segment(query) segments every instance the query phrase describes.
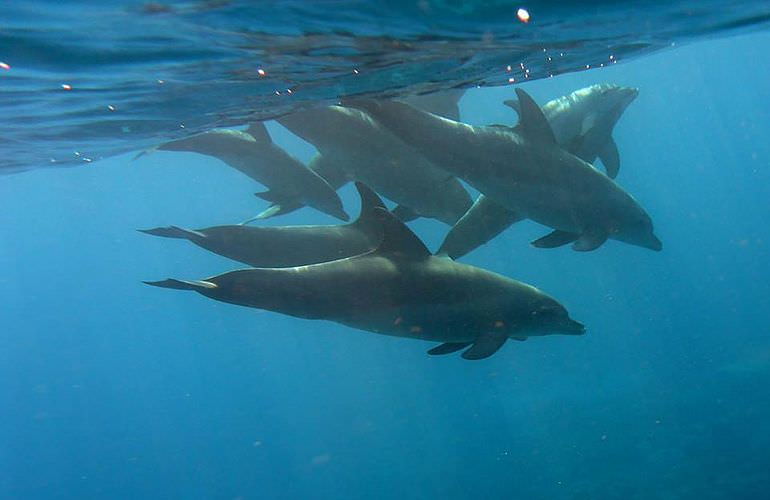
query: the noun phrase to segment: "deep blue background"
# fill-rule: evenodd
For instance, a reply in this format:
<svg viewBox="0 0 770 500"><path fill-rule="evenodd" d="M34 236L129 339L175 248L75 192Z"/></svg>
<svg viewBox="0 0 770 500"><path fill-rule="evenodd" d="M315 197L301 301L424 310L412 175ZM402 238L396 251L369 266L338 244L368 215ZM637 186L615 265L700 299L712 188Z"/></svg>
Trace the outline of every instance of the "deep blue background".
<svg viewBox="0 0 770 500"><path fill-rule="evenodd" d="M615 131L622 162L619 180L651 213L665 248L661 254L613 242L592 253L533 249L526 243L548 231L530 222L521 223L465 260L539 286L563 302L590 330L584 337L551 336L507 345L493 358L472 364L454 356L430 358L427 343L364 333L331 323L306 321L214 302L196 294L148 288L141 279L201 278L239 266L184 242L150 237L133 229L172 224L195 227L237 222L264 208L251 194L260 187L214 160L189 154L159 152L132 163L126 156L72 169L38 171L0 178L0 325L0 498L516 498L762 498L770 492L770 327L770 230L770 56L770 35L759 34L677 48L627 64L525 84L539 103L589 84L608 81L642 89ZM514 94L511 87L469 91L461 103L464 120L474 123L514 122L514 114L500 103ZM411 226L435 249L447 229L438 223L421 220ZM306 209L270 223L334 223L323 215ZM312 151L271 124L275 139L305 159ZM350 213L357 213L355 192L349 186L341 191Z"/></svg>

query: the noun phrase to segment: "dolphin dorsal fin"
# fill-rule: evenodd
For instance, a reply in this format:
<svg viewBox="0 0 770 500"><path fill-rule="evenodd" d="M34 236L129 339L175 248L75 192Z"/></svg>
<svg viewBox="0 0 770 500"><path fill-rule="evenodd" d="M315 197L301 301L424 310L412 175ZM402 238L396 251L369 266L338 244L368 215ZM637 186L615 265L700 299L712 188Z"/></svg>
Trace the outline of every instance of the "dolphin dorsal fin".
<svg viewBox="0 0 770 500"><path fill-rule="evenodd" d="M375 251L377 253L403 257L414 260L424 259L430 256L430 252L423 243L410 229L387 210L383 208L375 208L374 211L381 224L383 235L381 243Z"/></svg>
<svg viewBox="0 0 770 500"><path fill-rule="evenodd" d="M503 104L511 108L517 115L521 115L520 109L520 105L518 100L513 99L511 100L504 100Z"/></svg>
<svg viewBox="0 0 770 500"><path fill-rule="evenodd" d="M359 217L353 224L375 224L380 225L379 216L375 209L386 209L385 205L377 194L367 186L360 182L356 182L355 185L360 197L360 201L361 205Z"/></svg>
<svg viewBox="0 0 770 500"><path fill-rule="evenodd" d="M250 135L259 143L272 143L272 140L263 122L257 122L250 124L246 131Z"/></svg>
<svg viewBox="0 0 770 500"><path fill-rule="evenodd" d="M523 134L530 139L548 143L557 144L555 136L551 127L542 111L535 101L524 90L516 88L516 92L519 100L520 112L520 117L519 126Z"/></svg>

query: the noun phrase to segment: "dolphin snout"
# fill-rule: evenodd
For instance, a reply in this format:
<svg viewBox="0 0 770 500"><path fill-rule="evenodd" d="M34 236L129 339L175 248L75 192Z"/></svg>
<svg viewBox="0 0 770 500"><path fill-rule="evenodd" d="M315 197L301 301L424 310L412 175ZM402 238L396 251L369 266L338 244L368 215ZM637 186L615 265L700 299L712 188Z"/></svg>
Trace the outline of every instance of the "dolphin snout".
<svg viewBox="0 0 770 500"><path fill-rule="evenodd" d="M568 334L579 335L583 335L586 331L586 327L581 323L572 319L568 318L563 326L564 329L564 333Z"/></svg>

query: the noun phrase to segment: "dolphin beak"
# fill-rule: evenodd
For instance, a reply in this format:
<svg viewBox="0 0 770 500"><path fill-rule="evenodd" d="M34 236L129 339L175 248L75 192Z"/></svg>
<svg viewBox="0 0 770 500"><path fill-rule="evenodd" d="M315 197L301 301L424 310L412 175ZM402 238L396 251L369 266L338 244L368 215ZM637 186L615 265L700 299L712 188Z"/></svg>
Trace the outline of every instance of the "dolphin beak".
<svg viewBox="0 0 770 500"><path fill-rule="evenodd" d="M656 251L661 251L663 247L662 243L655 235L651 235L650 239L645 246L647 248Z"/></svg>
<svg viewBox="0 0 770 500"><path fill-rule="evenodd" d="M563 326L563 332L567 334L577 335L581 335L585 334L586 330L585 326L581 323L572 319L568 318Z"/></svg>

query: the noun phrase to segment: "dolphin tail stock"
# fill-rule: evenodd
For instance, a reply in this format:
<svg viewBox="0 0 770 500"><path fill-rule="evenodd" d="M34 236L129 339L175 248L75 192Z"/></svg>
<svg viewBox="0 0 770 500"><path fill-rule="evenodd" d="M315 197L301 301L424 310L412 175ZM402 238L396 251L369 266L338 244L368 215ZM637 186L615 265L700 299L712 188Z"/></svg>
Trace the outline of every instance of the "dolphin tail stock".
<svg viewBox="0 0 770 500"><path fill-rule="evenodd" d="M153 281L143 281L145 284L162 288L176 289L181 290L188 290L201 292L208 290L217 288L217 284L205 281L192 281L172 279L165 279L167 280Z"/></svg>
<svg viewBox="0 0 770 500"><path fill-rule="evenodd" d="M169 238L187 239L206 238L205 234L192 230L181 228L177 226L168 226L166 227L160 227L148 229L139 229L137 231L152 235Z"/></svg>

